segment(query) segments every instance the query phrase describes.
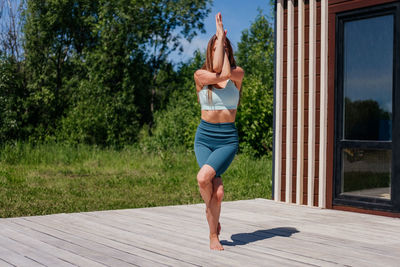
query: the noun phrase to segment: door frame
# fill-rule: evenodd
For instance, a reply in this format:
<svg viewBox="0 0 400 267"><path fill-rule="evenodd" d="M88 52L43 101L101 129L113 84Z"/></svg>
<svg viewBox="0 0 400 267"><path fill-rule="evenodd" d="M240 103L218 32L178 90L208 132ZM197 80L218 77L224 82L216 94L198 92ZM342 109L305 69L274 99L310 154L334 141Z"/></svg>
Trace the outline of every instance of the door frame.
<svg viewBox="0 0 400 267"><path fill-rule="evenodd" d="M395 164L400 158L400 124L395 122L395 119L400 120L400 111L396 106L400 107L400 37L400 3L396 1L382 0L367 0L358 2L350 1L333 6L329 11L329 47L329 74L328 111L328 135L327 158L327 206L331 208L335 206L349 206L362 209L379 211L394 212L400 212L400 164ZM340 23L346 18L356 19L357 15L374 12L370 17L376 16L379 11L389 10L388 9L394 10L395 15L394 26L395 35L394 40L393 82L392 101L392 141L384 145L392 150L391 200L358 196L343 195L339 196L341 185L340 175L341 167L339 151L339 147L336 145L339 132L337 128L338 119L342 114L342 109L339 109L337 104L342 98L342 77L340 77L338 70L343 69L338 65L343 63L339 59L343 54L341 50L343 45L339 45L343 40L339 33ZM339 107L343 107L342 103Z"/></svg>

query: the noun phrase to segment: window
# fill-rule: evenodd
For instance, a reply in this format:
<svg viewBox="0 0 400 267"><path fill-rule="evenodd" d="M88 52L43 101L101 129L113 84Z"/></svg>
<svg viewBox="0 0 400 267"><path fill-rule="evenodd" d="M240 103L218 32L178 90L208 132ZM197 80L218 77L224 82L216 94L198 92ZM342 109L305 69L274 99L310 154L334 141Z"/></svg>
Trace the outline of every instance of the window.
<svg viewBox="0 0 400 267"><path fill-rule="evenodd" d="M398 146L399 129L395 121L400 119L399 112L395 107L399 104L399 35L399 3L393 3L338 13L336 15L336 71L335 96L335 157L334 180L334 204L348 204L385 210L392 210L399 209L398 203L400 196L399 173L395 171L393 163L399 152L394 148Z"/></svg>

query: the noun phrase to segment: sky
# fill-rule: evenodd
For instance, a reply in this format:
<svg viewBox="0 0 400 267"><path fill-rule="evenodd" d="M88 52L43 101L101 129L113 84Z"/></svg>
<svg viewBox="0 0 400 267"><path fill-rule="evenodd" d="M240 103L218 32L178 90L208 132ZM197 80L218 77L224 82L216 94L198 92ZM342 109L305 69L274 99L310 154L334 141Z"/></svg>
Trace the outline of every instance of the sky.
<svg viewBox="0 0 400 267"><path fill-rule="evenodd" d="M272 17L270 16L272 8L269 4L270 0L214 0L213 6L211 7L211 11L208 16L204 21L206 33L204 34L200 33L189 43L185 40L183 40L183 48L184 50L180 56L177 52L172 53L169 57L172 61L176 63L189 60L193 55L194 51L198 49L202 51L206 49L207 44L212 35L215 34L216 29L215 22L215 15L219 12L221 12L224 28L227 29L227 36L232 43L235 52L237 49L237 44L240 40L241 34L243 30L250 28L251 23L253 22L258 14L257 8L261 8L264 14L266 14L270 21L272 28L273 24Z"/></svg>

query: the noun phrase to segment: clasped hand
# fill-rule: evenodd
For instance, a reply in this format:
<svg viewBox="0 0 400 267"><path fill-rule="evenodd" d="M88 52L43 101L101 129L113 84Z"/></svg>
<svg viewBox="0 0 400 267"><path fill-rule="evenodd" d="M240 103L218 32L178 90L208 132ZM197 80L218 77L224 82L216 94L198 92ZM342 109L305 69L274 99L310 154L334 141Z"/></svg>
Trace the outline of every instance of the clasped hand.
<svg viewBox="0 0 400 267"><path fill-rule="evenodd" d="M216 35L218 39L223 38L225 38L227 33L227 29L224 30L222 20L222 16L220 12L216 14Z"/></svg>

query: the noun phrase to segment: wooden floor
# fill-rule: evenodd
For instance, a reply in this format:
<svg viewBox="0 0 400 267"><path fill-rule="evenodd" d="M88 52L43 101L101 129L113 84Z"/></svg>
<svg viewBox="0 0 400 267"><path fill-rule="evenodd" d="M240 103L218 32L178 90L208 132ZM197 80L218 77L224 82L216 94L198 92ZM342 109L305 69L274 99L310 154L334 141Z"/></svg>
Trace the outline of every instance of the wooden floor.
<svg viewBox="0 0 400 267"><path fill-rule="evenodd" d="M266 199L255 199L222 203L221 223L222 229L220 237L224 246L225 251L210 251L208 245L208 228L205 218L205 208L204 204L74 213L65 213L42 216L35 216L0 219L0 266L167 266L341 266L400 266L400 219L373 215L287 204Z"/></svg>

